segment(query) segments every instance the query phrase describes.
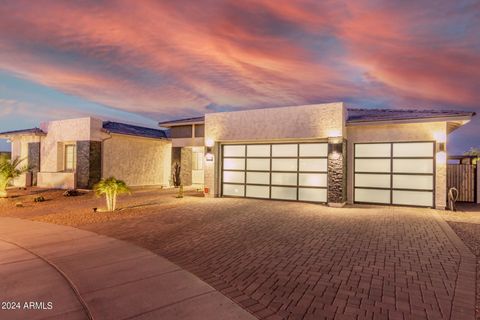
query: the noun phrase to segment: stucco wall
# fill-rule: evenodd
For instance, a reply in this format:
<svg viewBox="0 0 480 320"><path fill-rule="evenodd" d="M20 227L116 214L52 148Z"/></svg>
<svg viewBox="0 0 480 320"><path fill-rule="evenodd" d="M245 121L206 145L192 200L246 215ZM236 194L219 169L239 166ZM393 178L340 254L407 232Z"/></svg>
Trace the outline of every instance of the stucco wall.
<svg viewBox="0 0 480 320"><path fill-rule="evenodd" d="M262 140L306 138L325 138L335 136L342 136L345 111L342 103L331 103L325 104L275 108L262 109L232 112L213 113L205 115L205 140L211 139L215 141Z"/></svg>
<svg viewBox="0 0 480 320"><path fill-rule="evenodd" d="M44 139L40 136L26 135L24 136L17 136L11 139L11 159L19 158L22 159L21 166L28 166L28 144L32 142L39 142ZM26 187L26 175L24 174L19 177L13 180L12 184L17 187Z"/></svg>
<svg viewBox="0 0 480 320"><path fill-rule="evenodd" d="M188 186L192 185L192 148L185 147L181 149L181 184L184 186Z"/></svg>
<svg viewBox="0 0 480 320"><path fill-rule="evenodd" d="M354 143L365 142L388 142L411 141L431 141L436 140L437 135L442 134L446 136L447 132L447 127L446 122L432 122L430 123L396 124L384 125L373 125L351 126L347 126L348 143L348 147L347 151L348 155L347 171L348 171L347 181L348 185L347 192L347 202L353 203L353 167L354 152L353 147ZM446 164L441 164L437 162L435 180L436 187L435 202L436 207L442 209L446 207Z"/></svg>
<svg viewBox="0 0 480 320"><path fill-rule="evenodd" d="M202 138L172 138L172 146L175 147L180 147L199 146L204 146L204 139Z"/></svg>
<svg viewBox="0 0 480 320"><path fill-rule="evenodd" d="M343 103L330 103L326 104L273 108L231 112L213 113L205 115L205 142L209 144L215 143L213 151L216 155L214 161L205 164L205 186L211 190L208 196L215 196L218 192L216 180L218 176L218 157L218 142L277 140L314 139L343 136L346 134L344 125L346 112Z"/></svg>
<svg viewBox="0 0 480 320"><path fill-rule="evenodd" d="M169 186L171 167L171 158L172 146L170 141L113 134L111 138L104 141L102 151L102 177L105 178L112 176L125 181L129 186L158 185Z"/></svg>
<svg viewBox="0 0 480 320"><path fill-rule="evenodd" d="M57 172L63 170L63 149L62 145L66 142L85 141L93 140L94 141L100 141L105 134L101 131L102 125L102 121L98 119L89 117L85 118L71 119L48 122L42 129L47 132L47 136L42 140L41 151L41 172Z"/></svg>
<svg viewBox="0 0 480 320"><path fill-rule="evenodd" d="M37 175L37 182L38 186L46 188L72 189L76 188L75 173L73 172L39 172Z"/></svg>

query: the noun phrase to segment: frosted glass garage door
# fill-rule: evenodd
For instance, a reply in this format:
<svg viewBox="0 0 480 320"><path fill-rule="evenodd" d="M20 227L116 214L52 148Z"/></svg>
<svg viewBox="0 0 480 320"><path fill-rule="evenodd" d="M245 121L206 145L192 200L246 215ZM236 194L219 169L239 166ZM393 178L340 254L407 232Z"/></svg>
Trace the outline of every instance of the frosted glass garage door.
<svg viewBox="0 0 480 320"><path fill-rule="evenodd" d="M362 143L354 145L354 201L360 203L365 203L433 207L434 203L435 142L408 142L404 143L396 142L390 143Z"/></svg>
<svg viewBox="0 0 480 320"><path fill-rule="evenodd" d="M328 147L327 143L316 142L314 143L292 143L258 144L223 145L222 160L222 195L228 196L299 201L318 202L327 202L327 163Z"/></svg>

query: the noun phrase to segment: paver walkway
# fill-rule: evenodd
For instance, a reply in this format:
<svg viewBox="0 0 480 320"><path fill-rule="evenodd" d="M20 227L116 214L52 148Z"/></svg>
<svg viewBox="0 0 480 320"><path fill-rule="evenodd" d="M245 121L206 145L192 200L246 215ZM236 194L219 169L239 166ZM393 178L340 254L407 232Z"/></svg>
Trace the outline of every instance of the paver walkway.
<svg viewBox="0 0 480 320"><path fill-rule="evenodd" d="M192 199L180 202L176 208L167 208L148 216L87 226L90 230L134 242L156 252L192 272L249 310L261 319L399 319L474 319L475 295L475 258L448 225L438 215L435 210L397 207L345 208L331 208L313 204L245 199Z"/></svg>
<svg viewBox="0 0 480 320"><path fill-rule="evenodd" d="M255 319L252 315L195 276L172 263L148 251L122 241L73 228L10 218L0 218L0 303L0 319L165 319L226 319L245 320ZM5 310L15 306L16 310Z"/></svg>

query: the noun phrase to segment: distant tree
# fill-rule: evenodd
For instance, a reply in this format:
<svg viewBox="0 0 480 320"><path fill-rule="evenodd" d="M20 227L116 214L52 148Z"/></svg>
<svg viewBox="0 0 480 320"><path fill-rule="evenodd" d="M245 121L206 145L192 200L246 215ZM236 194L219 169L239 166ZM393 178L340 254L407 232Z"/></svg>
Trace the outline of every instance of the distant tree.
<svg viewBox="0 0 480 320"><path fill-rule="evenodd" d="M473 164L477 164L478 161L480 157L480 147L471 147L468 151L463 154L466 155L471 156L475 156L478 158L474 159L473 160Z"/></svg>
<svg viewBox="0 0 480 320"><path fill-rule="evenodd" d="M6 156L0 156L0 198L4 198L7 197L7 187L13 179L17 178L24 173L28 171L28 166L20 166L24 159L16 158L11 160Z"/></svg>
<svg viewBox="0 0 480 320"><path fill-rule="evenodd" d="M107 207L107 211L115 211L116 207L117 195L124 193L130 193L130 190L124 181L115 179L114 177L108 177L110 178L100 180L97 184L94 185L93 189L97 196L105 194Z"/></svg>

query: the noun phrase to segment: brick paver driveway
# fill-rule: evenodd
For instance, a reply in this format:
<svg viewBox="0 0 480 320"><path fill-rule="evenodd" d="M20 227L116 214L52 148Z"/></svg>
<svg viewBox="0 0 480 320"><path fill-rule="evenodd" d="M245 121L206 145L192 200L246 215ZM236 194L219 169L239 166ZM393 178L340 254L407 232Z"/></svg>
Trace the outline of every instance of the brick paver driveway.
<svg viewBox="0 0 480 320"><path fill-rule="evenodd" d="M90 230L135 242L152 250L196 274L262 319L412 319L473 319L475 300L475 258L446 224L433 210L391 207L331 209L322 205L242 199L205 199L192 197L180 200L177 208L167 208L159 213L133 219L86 226Z"/></svg>

